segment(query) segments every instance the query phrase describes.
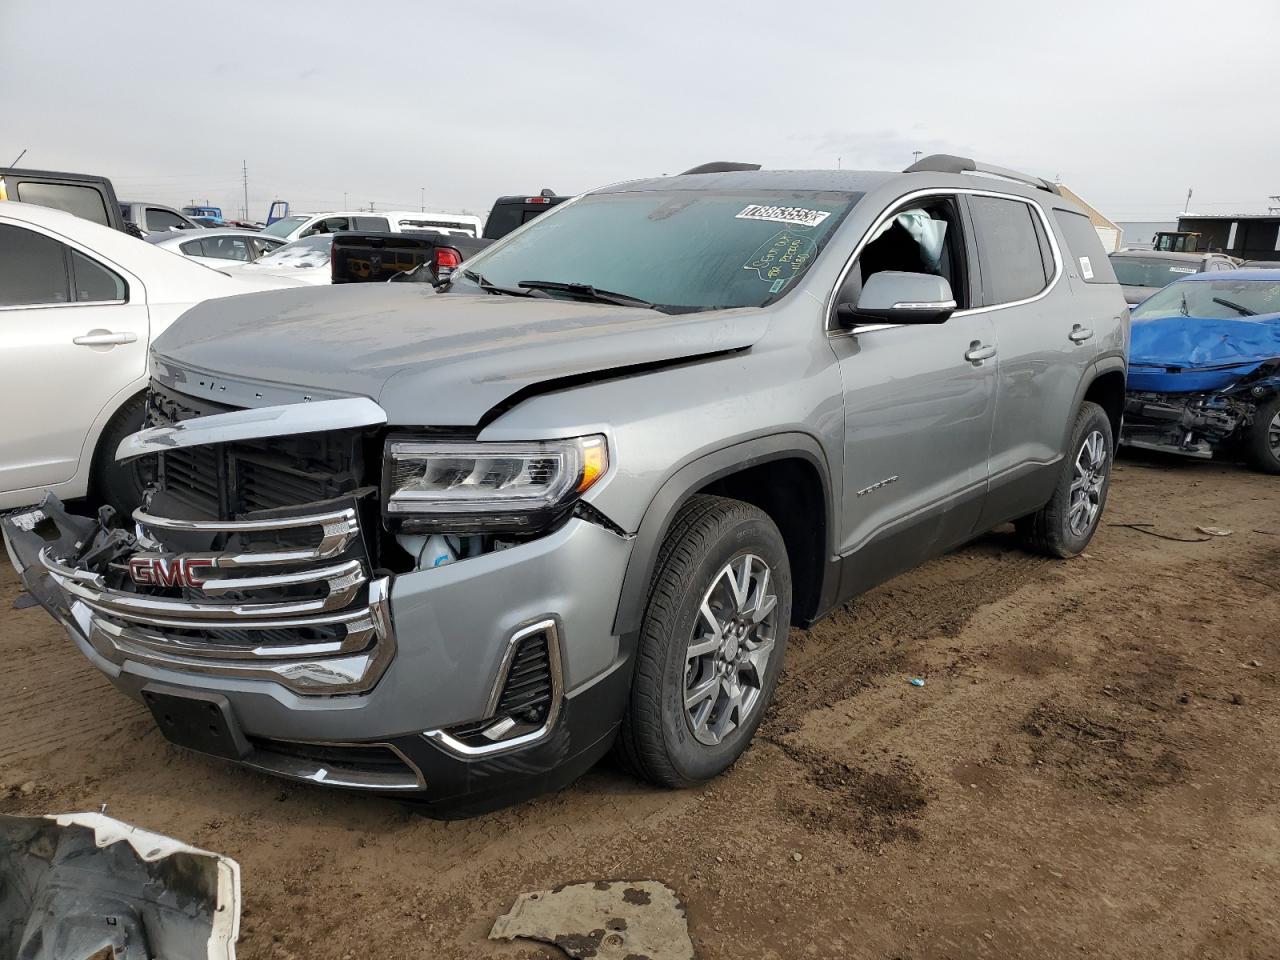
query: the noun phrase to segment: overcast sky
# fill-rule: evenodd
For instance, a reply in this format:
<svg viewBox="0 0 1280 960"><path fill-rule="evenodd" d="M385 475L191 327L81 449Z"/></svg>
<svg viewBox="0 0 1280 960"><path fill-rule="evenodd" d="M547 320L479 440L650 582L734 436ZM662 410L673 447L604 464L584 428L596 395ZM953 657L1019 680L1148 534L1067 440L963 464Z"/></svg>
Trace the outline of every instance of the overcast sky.
<svg viewBox="0 0 1280 960"><path fill-rule="evenodd" d="M428 209L486 211L496 195L551 188L564 194L725 158L772 167L902 169L916 150L972 156L1061 180L1114 219L1171 219L1192 187L1192 208L1207 212L1264 211L1269 194L1280 194L1280 131L1274 51L1280 28L1278 0L1126 2L834 2L634 3L486 0L384 4L326 0L200 3L189 0L0 0L5 15L0 37L0 166L28 148L21 166L108 174L122 198L183 203L207 198L229 213L242 205L241 161L248 162L250 214L261 219L271 198L289 199L296 211L358 206L417 208L424 190Z"/></svg>

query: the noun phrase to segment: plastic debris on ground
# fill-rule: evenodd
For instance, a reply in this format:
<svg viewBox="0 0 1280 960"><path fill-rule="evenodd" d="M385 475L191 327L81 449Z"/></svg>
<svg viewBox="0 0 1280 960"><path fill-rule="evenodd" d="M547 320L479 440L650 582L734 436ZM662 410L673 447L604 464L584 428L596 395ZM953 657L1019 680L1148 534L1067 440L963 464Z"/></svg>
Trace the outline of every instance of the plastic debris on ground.
<svg viewBox="0 0 1280 960"><path fill-rule="evenodd" d="M236 861L95 813L31 816L0 815L0 957L27 960L234 960L240 913L240 869Z"/></svg>
<svg viewBox="0 0 1280 960"><path fill-rule="evenodd" d="M521 894L507 914L497 919L488 938L495 940L525 938L553 944L570 957L612 960L641 957L651 960L693 960L694 952L689 934L685 906L674 890L659 882L648 880L584 883Z"/></svg>
<svg viewBox="0 0 1280 960"><path fill-rule="evenodd" d="M919 687L924 687L926 682L923 678L911 678L909 681L912 686Z"/></svg>

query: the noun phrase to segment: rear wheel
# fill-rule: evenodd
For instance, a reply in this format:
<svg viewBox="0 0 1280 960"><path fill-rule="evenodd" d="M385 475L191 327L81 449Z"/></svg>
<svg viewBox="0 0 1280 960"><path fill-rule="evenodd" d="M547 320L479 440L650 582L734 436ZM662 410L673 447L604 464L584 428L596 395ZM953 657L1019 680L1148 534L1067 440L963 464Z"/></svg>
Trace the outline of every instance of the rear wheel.
<svg viewBox="0 0 1280 960"><path fill-rule="evenodd" d="M1099 405L1086 401L1081 406L1072 431L1068 455L1052 497L1039 511L1021 519L1016 524L1019 535L1028 548L1047 555L1063 558L1075 556L1084 550L1095 533L1104 509L1109 486L1114 444L1110 420Z"/></svg>
<svg viewBox="0 0 1280 960"><path fill-rule="evenodd" d="M1249 427L1245 439L1245 446L1249 462L1259 470L1273 474L1280 474L1280 395L1256 407L1253 421Z"/></svg>
<svg viewBox="0 0 1280 960"><path fill-rule="evenodd" d="M115 460L115 453L121 441L129 435L143 428L145 416L145 396L137 396L126 402L111 419L99 439L92 466L91 479L91 492L94 499L113 507L120 516L127 519L135 508L142 504L143 492L154 472L154 458L148 457L121 464Z"/></svg>
<svg viewBox="0 0 1280 960"><path fill-rule="evenodd" d="M662 786L687 786L709 780L728 768L745 751L771 700L785 649L792 593L788 558L783 540L772 520L758 508L734 499L698 495L681 509L660 552L639 639L633 685L618 744L623 760L640 776Z"/></svg>

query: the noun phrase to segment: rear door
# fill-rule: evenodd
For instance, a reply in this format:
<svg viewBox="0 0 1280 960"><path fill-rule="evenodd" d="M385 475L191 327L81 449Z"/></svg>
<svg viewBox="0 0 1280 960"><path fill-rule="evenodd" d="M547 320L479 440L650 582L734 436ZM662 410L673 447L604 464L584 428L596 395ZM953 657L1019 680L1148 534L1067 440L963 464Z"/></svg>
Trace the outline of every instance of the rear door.
<svg viewBox="0 0 1280 960"><path fill-rule="evenodd" d="M1097 355L1098 327L1105 320L1086 309L1077 312L1067 272L1094 274L1108 268L1095 230L1087 218L1079 217L1093 244L1089 251L1069 268L1044 208L1034 201L1014 195L976 192L966 198L979 256L982 277L980 307L992 320L998 354L998 387L990 456L990 491L980 527L989 527L1037 509L1048 499L1058 475L1064 437L1081 381Z"/></svg>
<svg viewBox="0 0 1280 960"><path fill-rule="evenodd" d="M0 492L70 481L78 469L87 432L105 405L145 371L149 324L142 283L87 253L26 225L0 219L0 406L5 418L5 442L0 445Z"/></svg>

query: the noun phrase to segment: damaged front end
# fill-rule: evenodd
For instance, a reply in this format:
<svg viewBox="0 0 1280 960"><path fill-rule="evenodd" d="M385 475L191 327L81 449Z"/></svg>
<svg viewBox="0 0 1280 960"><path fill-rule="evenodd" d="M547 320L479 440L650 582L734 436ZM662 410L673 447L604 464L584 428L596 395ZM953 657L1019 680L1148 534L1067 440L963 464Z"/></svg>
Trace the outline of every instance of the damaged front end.
<svg viewBox="0 0 1280 960"><path fill-rule="evenodd" d="M76 516L51 494L38 506L0 518L0 534L28 592L62 624L81 651L123 691L146 704L168 741L292 779L398 795L448 796L503 789L504 781L537 780L607 747L627 670L611 628L617 591L567 591L568 579L587 569L607 583L621 583L632 537L580 497L610 471L607 438L602 435L525 442L481 443L473 430L388 428L384 411L368 398L330 399L258 408L233 408L153 382L145 429L122 442L119 457L155 457L154 480L133 516ZM568 625L582 641L571 663L564 641ZM575 680L587 691L574 711Z"/></svg>
<svg viewBox="0 0 1280 960"><path fill-rule="evenodd" d="M1132 447L1205 459L1232 452L1254 427L1259 407L1280 393L1280 358L1266 364L1214 391L1186 392L1130 389L1126 396L1121 443ZM1163 369L1160 376L1164 384L1177 387L1178 369ZM1205 370L1195 370L1195 376L1204 377Z"/></svg>
<svg viewBox="0 0 1280 960"><path fill-rule="evenodd" d="M85 813L38 817L0 815L0 956L20 960L234 960L240 913L240 871L236 861L135 827L101 814Z"/></svg>

